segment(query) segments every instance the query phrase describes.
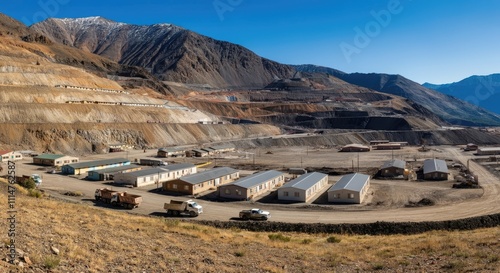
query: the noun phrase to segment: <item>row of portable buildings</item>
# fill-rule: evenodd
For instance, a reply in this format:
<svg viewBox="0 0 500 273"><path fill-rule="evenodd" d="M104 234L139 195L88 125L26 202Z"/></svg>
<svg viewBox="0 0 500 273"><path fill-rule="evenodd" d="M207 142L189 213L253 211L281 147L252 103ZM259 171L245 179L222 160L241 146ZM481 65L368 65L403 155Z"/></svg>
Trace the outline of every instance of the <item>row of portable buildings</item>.
<svg viewBox="0 0 500 273"><path fill-rule="evenodd" d="M235 151L235 146L230 144L213 145L209 147L201 148L194 148L172 147L167 147L158 149L157 154L158 157L180 157L184 156L191 157L206 157L211 155L218 154Z"/></svg>

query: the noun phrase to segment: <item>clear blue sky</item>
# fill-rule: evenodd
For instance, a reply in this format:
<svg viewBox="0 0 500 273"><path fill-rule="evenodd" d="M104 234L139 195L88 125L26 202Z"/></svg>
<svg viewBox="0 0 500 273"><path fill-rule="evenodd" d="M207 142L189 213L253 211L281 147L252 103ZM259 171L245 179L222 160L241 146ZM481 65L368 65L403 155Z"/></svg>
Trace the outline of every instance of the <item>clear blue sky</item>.
<svg viewBox="0 0 500 273"><path fill-rule="evenodd" d="M116 0L17 0L2 3L2 12L29 25L48 17L67 18L102 16L112 20L133 24L146 25L158 23L171 23L214 38L240 44L262 56L286 64L313 64L331 67L347 72L374 72L400 74L417 82L445 83L457 81L472 75L481 75L500 73L500 1L496 0L352 0L310 0L306 1L288 0L147 0L140 1Z"/></svg>

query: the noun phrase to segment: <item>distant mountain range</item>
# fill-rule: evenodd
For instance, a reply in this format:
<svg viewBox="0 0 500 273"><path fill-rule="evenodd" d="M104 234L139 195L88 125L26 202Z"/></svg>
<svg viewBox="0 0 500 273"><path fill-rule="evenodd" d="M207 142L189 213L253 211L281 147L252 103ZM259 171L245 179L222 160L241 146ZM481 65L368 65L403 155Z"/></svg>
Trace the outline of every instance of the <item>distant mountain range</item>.
<svg viewBox="0 0 500 273"><path fill-rule="evenodd" d="M336 78L340 89L341 81L357 86L406 98L411 102L413 108L423 107L452 124L468 126L472 125L485 126L489 125L500 126L500 116L466 102L425 87L399 75L347 73L330 68L311 65L302 65L296 66L281 64L261 57L241 46L223 41L219 41L170 24L161 24L142 26L114 22L101 17L91 17L76 19L48 19L30 27L30 31L40 36L35 38L66 45L96 54L128 67L139 67L152 74L159 80L204 86L216 89L261 89L276 82L297 77L297 72L306 72L318 75L329 75Z"/></svg>
<svg viewBox="0 0 500 273"><path fill-rule="evenodd" d="M49 19L34 25L30 28L55 41L106 57L118 63L145 68L162 80L195 84L201 84L221 88L255 88L265 86L274 79L291 77L295 71L291 67L260 57L251 51L241 46L227 42L216 40L170 24L158 24L147 26L132 25L111 21L101 17L90 17L77 19Z"/></svg>
<svg viewBox="0 0 500 273"><path fill-rule="evenodd" d="M438 84L424 83L423 86L461 99L496 113L500 115L500 74L492 74L485 76L472 76L458 82L446 84Z"/></svg>

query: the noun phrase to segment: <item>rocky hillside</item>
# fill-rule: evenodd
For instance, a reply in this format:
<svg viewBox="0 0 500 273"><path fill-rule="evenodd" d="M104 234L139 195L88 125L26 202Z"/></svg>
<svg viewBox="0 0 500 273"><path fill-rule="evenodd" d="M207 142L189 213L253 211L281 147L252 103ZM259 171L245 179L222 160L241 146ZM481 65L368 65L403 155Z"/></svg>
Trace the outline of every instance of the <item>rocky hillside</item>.
<svg viewBox="0 0 500 273"><path fill-rule="evenodd" d="M453 96L498 114L500 114L500 110L498 106L500 102L500 74L493 74L485 76L472 76L458 82L438 85L429 83L424 83L423 86L440 92L449 95Z"/></svg>
<svg viewBox="0 0 500 273"><path fill-rule="evenodd" d="M259 88L264 86L276 78L290 77L295 72L293 68L260 57L244 47L230 43L216 40L170 24L159 24L148 26L132 25L114 22L100 17L92 17L76 19L49 19L34 25L30 28L55 41L106 57L122 64L144 67L164 80L222 88L235 87Z"/></svg>
<svg viewBox="0 0 500 273"><path fill-rule="evenodd" d="M418 104L422 105L445 120L455 125L470 126L486 126L484 125L496 126L500 125L500 116L472 104L425 87L417 83L398 75L379 74L373 73L369 74L357 73L348 74L334 69L315 66L313 65L304 65L300 66L295 66L296 69L309 72L320 72L332 75L352 84L365 87L374 90L407 98Z"/></svg>

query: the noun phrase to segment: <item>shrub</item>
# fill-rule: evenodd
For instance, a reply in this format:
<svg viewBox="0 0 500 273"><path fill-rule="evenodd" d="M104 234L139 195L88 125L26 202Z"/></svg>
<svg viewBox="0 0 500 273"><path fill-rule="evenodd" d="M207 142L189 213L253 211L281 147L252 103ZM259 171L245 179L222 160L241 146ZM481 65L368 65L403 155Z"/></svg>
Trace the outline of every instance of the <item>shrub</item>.
<svg viewBox="0 0 500 273"><path fill-rule="evenodd" d="M237 251L233 254L237 257L242 257L246 254L242 251L240 249L239 251Z"/></svg>
<svg viewBox="0 0 500 273"><path fill-rule="evenodd" d="M48 269L53 269L57 267L59 265L60 261L59 257L53 255L46 257L44 260L44 267L46 267Z"/></svg>
<svg viewBox="0 0 500 273"><path fill-rule="evenodd" d="M327 242L330 243L338 243L342 240L340 238L336 238L335 236L331 236L327 238Z"/></svg>
<svg viewBox="0 0 500 273"><path fill-rule="evenodd" d="M301 243L304 244L308 244L312 243L312 239L303 239Z"/></svg>
<svg viewBox="0 0 500 273"><path fill-rule="evenodd" d="M27 189L32 189L36 188L36 184L34 180L31 178L25 178L27 179L22 179L22 180L18 182L18 184Z"/></svg>
<svg viewBox="0 0 500 273"><path fill-rule="evenodd" d="M268 237L270 240L275 241L289 242L291 239L290 237L282 235L283 234L269 234Z"/></svg>
<svg viewBox="0 0 500 273"><path fill-rule="evenodd" d="M36 189L29 189L28 192L28 196L37 198L41 198L43 196L42 192Z"/></svg>

